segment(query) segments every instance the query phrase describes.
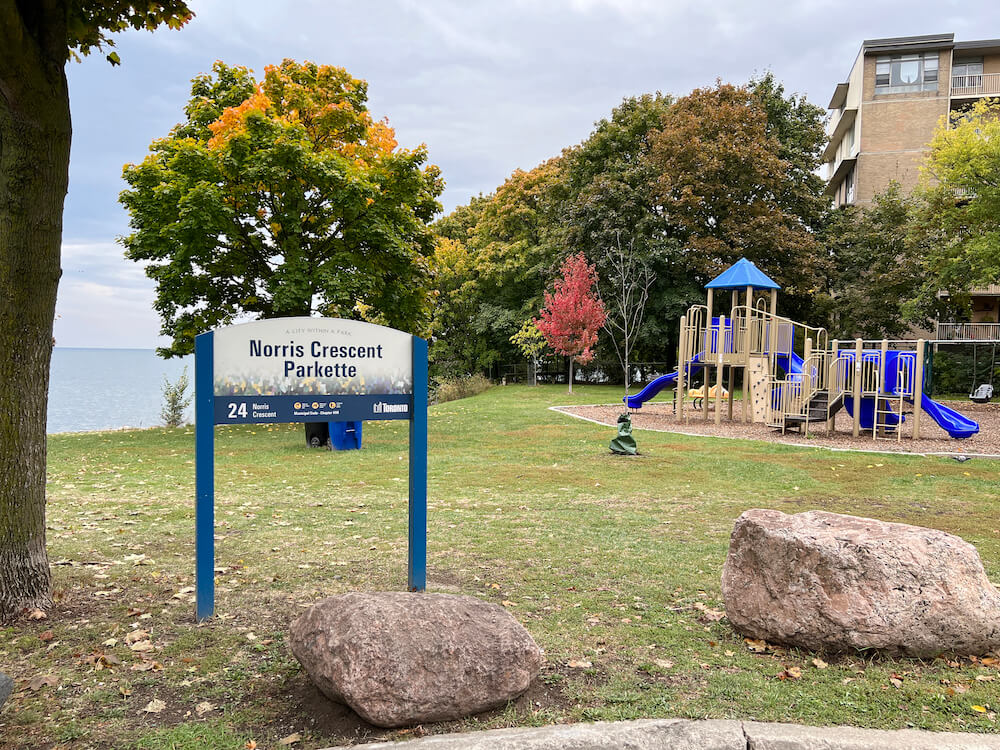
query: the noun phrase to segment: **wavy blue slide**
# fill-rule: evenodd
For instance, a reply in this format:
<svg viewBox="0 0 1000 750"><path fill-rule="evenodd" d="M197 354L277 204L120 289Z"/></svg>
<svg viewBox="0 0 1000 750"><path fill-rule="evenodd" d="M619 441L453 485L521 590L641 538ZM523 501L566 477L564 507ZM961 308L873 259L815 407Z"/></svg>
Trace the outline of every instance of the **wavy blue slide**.
<svg viewBox="0 0 1000 750"><path fill-rule="evenodd" d="M953 438L959 439L968 438L978 433L980 428L976 422L925 395L922 399L922 409Z"/></svg>
<svg viewBox="0 0 1000 750"><path fill-rule="evenodd" d="M643 404L656 396L665 388L673 384L676 380L679 372L675 371L659 377L652 381L638 393L634 395L624 397L623 400L627 407L631 409L636 409L641 408ZM693 369L702 367L699 353L690 363Z"/></svg>

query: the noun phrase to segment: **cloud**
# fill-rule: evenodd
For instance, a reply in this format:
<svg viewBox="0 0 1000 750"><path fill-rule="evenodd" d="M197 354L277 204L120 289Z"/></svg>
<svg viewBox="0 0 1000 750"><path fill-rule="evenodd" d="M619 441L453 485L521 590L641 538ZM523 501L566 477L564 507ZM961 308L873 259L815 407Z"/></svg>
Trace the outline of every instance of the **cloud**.
<svg viewBox="0 0 1000 750"><path fill-rule="evenodd" d="M120 348L150 348L164 342L158 334L160 322L153 308L154 287L139 265L124 258L120 246L113 243L68 243L63 245L62 258L63 273L59 284L54 331L57 345Z"/></svg>

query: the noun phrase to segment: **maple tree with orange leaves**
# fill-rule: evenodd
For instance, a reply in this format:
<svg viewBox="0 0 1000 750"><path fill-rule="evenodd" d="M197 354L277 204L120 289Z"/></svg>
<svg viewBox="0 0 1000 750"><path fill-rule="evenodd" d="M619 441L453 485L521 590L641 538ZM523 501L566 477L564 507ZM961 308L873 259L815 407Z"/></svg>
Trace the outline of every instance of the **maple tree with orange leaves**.
<svg viewBox="0 0 1000 750"><path fill-rule="evenodd" d="M245 317L268 318L317 314L370 321L422 334L429 318L430 267L435 245L428 223L438 210L443 184L438 168L428 164L426 147L401 148L387 120L377 118L367 109L367 84L340 67L288 60L268 68L260 81L245 67L216 62L211 73L194 78L184 121L150 146L150 153L141 163L125 165L124 177L129 186L120 197L131 216L132 232L122 240L128 258L147 264L145 273L157 282L156 310L161 314L162 332L173 341L159 352L166 356L189 354L195 334Z"/></svg>

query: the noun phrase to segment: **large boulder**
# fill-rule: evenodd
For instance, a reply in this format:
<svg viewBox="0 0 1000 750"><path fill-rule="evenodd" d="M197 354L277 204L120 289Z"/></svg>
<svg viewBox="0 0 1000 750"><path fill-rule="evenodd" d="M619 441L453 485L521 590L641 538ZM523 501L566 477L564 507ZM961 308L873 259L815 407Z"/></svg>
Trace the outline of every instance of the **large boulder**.
<svg viewBox="0 0 1000 750"><path fill-rule="evenodd" d="M472 597L441 594L388 592L380 593L350 593L321 600L291 624L290 648L320 690L333 701L346 704L368 722L383 727L400 727L419 723L457 719L501 706L524 691L541 668L544 656L529 634L504 608Z"/></svg>
<svg viewBox="0 0 1000 750"><path fill-rule="evenodd" d="M957 537L937 530L819 511L788 515L775 510L752 509L742 514L735 524L722 577L722 590L727 618L738 631L749 637L820 651L834 652L876 648L890 653L924 657L952 651L964 654L985 654L1000 647L1000 594L987 578L976 548Z"/></svg>

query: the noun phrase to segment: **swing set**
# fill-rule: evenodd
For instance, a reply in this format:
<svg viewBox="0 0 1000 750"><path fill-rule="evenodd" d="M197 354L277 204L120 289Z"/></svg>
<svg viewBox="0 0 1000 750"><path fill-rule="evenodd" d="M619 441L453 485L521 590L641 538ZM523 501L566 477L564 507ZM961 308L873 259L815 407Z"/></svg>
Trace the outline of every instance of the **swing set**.
<svg viewBox="0 0 1000 750"><path fill-rule="evenodd" d="M978 345L973 344L973 355L972 384L969 397L971 401L981 404L989 403L994 393L993 381L996 368L997 343L993 342L992 348L989 372L989 383L980 383L977 387L977 381L979 376L978 365Z"/></svg>

